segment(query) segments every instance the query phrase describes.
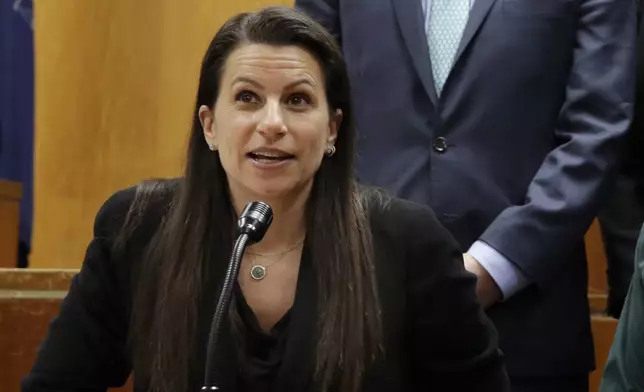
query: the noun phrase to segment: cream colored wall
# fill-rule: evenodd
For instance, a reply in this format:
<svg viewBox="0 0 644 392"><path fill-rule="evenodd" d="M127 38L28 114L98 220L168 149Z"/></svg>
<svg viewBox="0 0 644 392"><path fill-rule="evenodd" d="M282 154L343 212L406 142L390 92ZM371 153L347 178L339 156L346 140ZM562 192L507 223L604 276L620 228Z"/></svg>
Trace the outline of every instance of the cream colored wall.
<svg viewBox="0 0 644 392"><path fill-rule="evenodd" d="M210 39L223 22L231 15L269 5L292 5L292 0L57 0L37 2L35 6L36 100L35 178L33 250L30 262L36 268L75 268L80 266L91 232L94 217L102 202L116 190L152 176L174 176L180 173L201 58Z"/></svg>

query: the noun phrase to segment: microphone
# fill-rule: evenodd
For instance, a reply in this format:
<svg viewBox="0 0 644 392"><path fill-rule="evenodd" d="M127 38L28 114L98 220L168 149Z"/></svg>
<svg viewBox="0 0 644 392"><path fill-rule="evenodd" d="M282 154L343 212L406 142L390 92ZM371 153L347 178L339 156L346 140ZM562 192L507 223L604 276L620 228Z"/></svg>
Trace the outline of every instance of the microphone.
<svg viewBox="0 0 644 392"><path fill-rule="evenodd" d="M221 389L215 385L217 373L214 363L217 346L224 318L228 310L233 288L238 276L240 265L245 251L248 246L261 241L272 223L273 213L269 205L260 201L247 203L238 220L239 234L235 242L220 295L212 322L208 341L204 385L201 391L217 391Z"/></svg>

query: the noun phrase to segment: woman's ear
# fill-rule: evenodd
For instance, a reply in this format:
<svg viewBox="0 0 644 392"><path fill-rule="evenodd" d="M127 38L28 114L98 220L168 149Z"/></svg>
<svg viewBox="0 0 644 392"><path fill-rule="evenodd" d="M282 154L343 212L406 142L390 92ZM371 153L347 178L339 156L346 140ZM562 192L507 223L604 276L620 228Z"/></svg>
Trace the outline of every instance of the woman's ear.
<svg viewBox="0 0 644 392"><path fill-rule="evenodd" d="M336 109L336 111L330 116L330 120L329 125L328 145L332 145L336 142L338 132L343 119L343 113L341 109Z"/></svg>
<svg viewBox="0 0 644 392"><path fill-rule="evenodd" d="M207 105L202 105L199 109L198 115L199 117L205 139L209 147L213 151L217 149L217 141L213 110L211 110Z"/></svg>

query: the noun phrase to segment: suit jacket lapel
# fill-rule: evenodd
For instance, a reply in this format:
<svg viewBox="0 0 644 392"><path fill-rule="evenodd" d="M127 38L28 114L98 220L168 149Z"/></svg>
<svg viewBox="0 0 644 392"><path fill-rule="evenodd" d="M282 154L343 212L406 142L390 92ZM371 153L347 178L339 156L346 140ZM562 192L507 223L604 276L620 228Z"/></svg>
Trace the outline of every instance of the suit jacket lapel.
<svg viewBox="0 0 644 392"><path fill-rule="evenodd" d="M289 324L286 331L287 337L283 354L282 364L276 379L275 391L312 391L312 380L315 363L318 312L317 311L317 278L309 254L308 247L305 246L299 272L294 304L291 311Z"/></svg>
<svg viewBox="0 0 644 392"><path fill-rule="evenodd" d="M455 65L481 26L496 0L475 0L467 23L458 49L454 59L454 63Z"/></svg>
<svg viewBox="0 0 644 392"><path fill-rule="evenodd" d="M392 0L392 3L404 41L412 59L415 68L425 89L434 105L437 104L438 98L432 73L432 69L427 42L427 38L424 26L424 22L422 6L420 0Z"/></svg>

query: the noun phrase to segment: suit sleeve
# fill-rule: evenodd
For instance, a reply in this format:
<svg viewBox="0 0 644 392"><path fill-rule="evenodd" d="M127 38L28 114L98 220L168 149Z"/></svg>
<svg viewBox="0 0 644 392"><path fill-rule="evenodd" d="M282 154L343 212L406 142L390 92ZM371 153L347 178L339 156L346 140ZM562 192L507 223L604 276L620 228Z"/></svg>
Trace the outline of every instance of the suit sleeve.
<svg viewBox="0 0 644 392"><path fill-rule="evenodd" d="M421 391L484 392L509 392L509 383L502 354L499 349L496 329L485 314L476 297L476 277L465 270L461 252L455 240L440 224L433 214L422 215L415 213L416 220L424 220L412 232L411 237L416 238L408 266L408 314L411 330L408 336L410 349L413 353L411 363L413 367L416 390Z"/></svg>
<svg viewBox="0 0 644 392"><path fill-rule="evenodd" d="M631 0L586 0L581 2L573 58L566 91L566 100L561 110L553 136L559 143L546 157L528 188L524 204L511 207L503 211L479 238L511 261L532 281L544 286L562 266L558 263L579 244L597 211L608 173L615 166L619 149L619 143L629 128L633 110L635 58L635 3Z"/></svg>
<svg viewBox="0 0 644 392"><path fill-rule="evenodd" d="M110 241L114 229L127 209L129 193L120 192L111 197L102 207L95 220L94 237L89 244L81 270L72 280L69 292L63 301L58 316L51 322L47 335L40 348L34 365L22 383L22 392L70 392L75 391L96 392L123 385L127 379L131 367L126 350L126 342L128 319L126 308L126 296L129 289L126 271L112 258Z"/></svg>
<svg viewBox="0 0 644 392"><path fill-rule="evenodd" d="M600 392L644 392L644 327L644 270L644 229L641 233L637 251L635 271L618 326L602 378Z"/></svg>
<svg viewBox="0 0 644 392"><path fill-rule="evenodd" d="M295 0L295 8L303 11L323 26L336 38L337 42L341 45L341 32L339 8L339 4L340 0Z"/></svg>

